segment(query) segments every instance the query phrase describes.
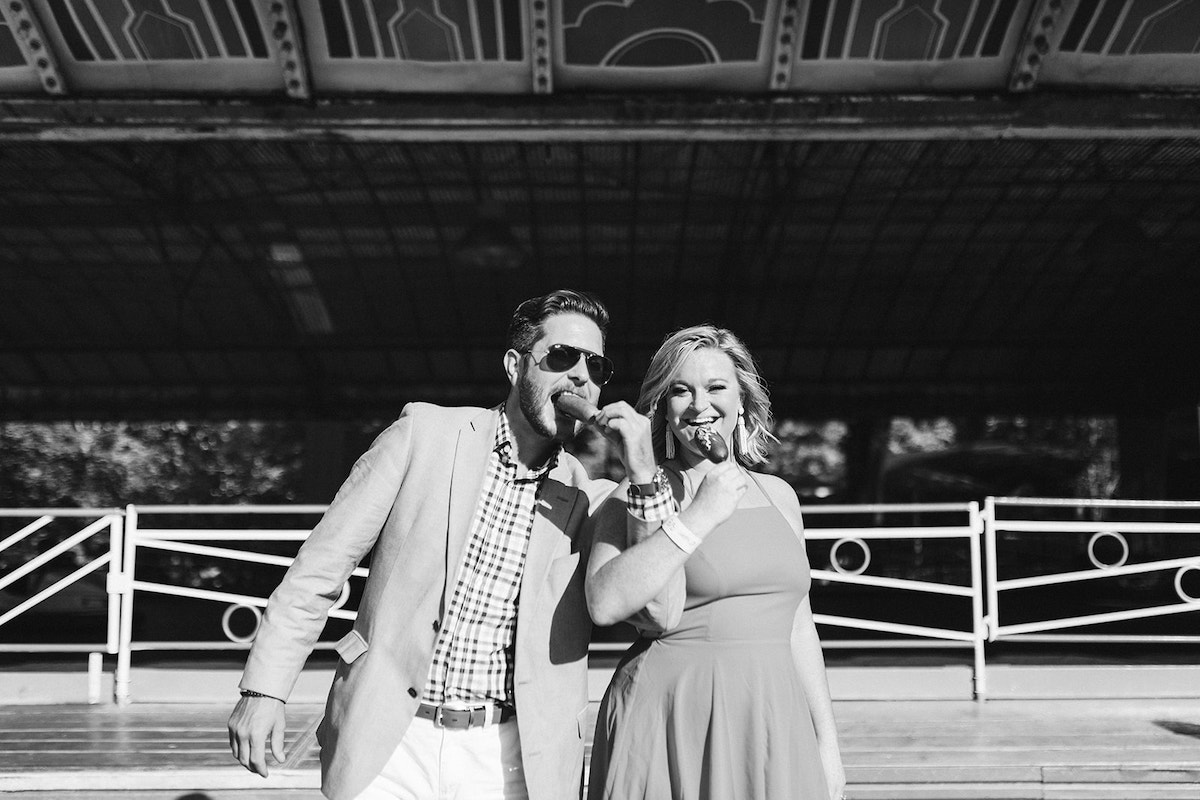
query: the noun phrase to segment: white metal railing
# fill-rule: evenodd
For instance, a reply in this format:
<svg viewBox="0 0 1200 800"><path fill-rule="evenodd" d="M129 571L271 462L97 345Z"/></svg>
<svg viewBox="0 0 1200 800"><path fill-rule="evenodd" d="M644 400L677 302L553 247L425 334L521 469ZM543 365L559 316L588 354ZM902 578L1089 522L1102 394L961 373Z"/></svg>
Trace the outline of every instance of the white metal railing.
<svg viewBox="0 0 1200 800"><path fill-rule="evenodd" d="M229 543L304 542L313 525L297 528L272 528L249 524L232 528L195 526L196 520L218 516L238 517L253 520L284 515L310 517L313 524L326 509L327 505L189 506L170 505L140 506L126 506L122 568L115 580L122 596L117 665L114 678L114 694L118 703L129 702L132 652L136 651L248 649L261 618L261 609L267 606L267 596L188 586L160 579L152 580L138 577L139 553L160 552L192 555L219 561L276 566L283 570L291 564L294 557L202 543ZM139 592L227 604L220 624L226 640L136 640L133 635L135 603ZM244 635L235 634L231 625L232 615L241 609L250 610L255 620L254 630ZM354 620L356 613L344 607L351 595L348 581L341 596L330 611L330 618ZM352 573L352 578L365 578L369 571L359 566ZM325 641L317 644L317 649L332 649L333 643ZM186 525L166 524L165 520L182 520ZM157 525L147 525L156 518L164 519Z"/></svg>
<svg viewBox="0 0 1200 800"><path fill-rule="evenodd" d="M95 703L101 700L102 652L118 653L118 628L120 599L110 577L118 567L122 551L122 513L117 509L79 509L27 508L23 509L0 509L0 522L30 520L0 541L0 556L11 555L22 545L40 546L39 538L48 540L46 548L0 575L0 652L88 653L88 701ZM52 599L63 596L74 586L78 592L84 585L80 581L107 566L109 579L105 585L105 626L94 633L99 641L84 642L14 643L6 641L5 627ZM22 578L30 585L24 596L15 590ZM77 612L74 623L87 628L87 618ZM63 569L60 562L65 558L71 559L73 569ZM93 555L87 555L87 550L98 551Z"/></svg>
<svg viewBox="0 0 1200 800"><path fill-rule="evenodd" d="M60 521L73 521L69 528L86 521L82 528L64 533L61 538L18 566L0 575L0 591L15 601L0 614L0 628L23 615L103 567L108 566L110 574L119 562L122 549L122 512L117 509L60 509L31 508L27 509L0 509L0 520L32 520L0 541L0 555L13 552L21 544L35 538L38 533L48 534L51 524ZM110 654L117 653L117 626L119 603L113 602L115 593L110 583L106 588L110 597L104 643L55 643L36 646L36 650L42 652L95 651L100 645ZM65 573L61 568L51 569L55 560L74 552L78 553L86 543L99 542L105 549L94 557L74 557L75 568ZM37 588L28 596L23 598L8 589L23 578L30 578ZM31 645L16 645L0 642L0 651L30 651ZM101 542L107 534L107 543ZM41 582L32 580L41 576Z"/></svg>
<svg viewBox="0 0 1200 800"><path fill-rule="evenodd" d="M1200 642L1200 636L1137 630L1137 626L1119 624L1200 612L1200 502L1170 501L988 498L984 507L989 640L1091 643L1142 642L1183 643ZM1036 590L1057 586L1057 603L1038 602ZM1022 551L1053 541L1052 553L1022 557ZM1027 575L1031 562L1050 568Z"/></svg>
<svg viewBox="0 0 1200 800"><path fill-rule="evenodd" d="M806 528L805 537L810 542L831 541L825 568L813 558L811 574L814 580L873 590L897 590L914 595L961 599L965 606L960 614L946 613L966 623L957 627L914 620L905 622L863 615L849 616L815 613L814 620L820 625L890 634L886 637L848 640L822 639L826 648L861 648L962 647L972 649L974 658L974 693L979 699L986 695L984 596L980 539L982 520L978 502L962 503L880 504L807 506L804 510ZM911 553L925 541L947 541L967 566L966 583L956 583L943 574L940 580L904 578L867 573L872 561L872 542L911 542ZM916 573L917 564L893 557L884 572ZM838 517L857 517L866 515L871 524L833 526L827 520ZM840 559L843 547L858 550L858 564L847 568ZM896 609L896 603L877 603L874 607Z"/></svg>
<svg viewBox="0 0 1200 800"><path fill-rule="evenodd" d="M1087 630L1108 623L1126 623L1200 611L1200 502L1110 501L986 498L982 512L976 503L809 506L804 509L813 580L854 593L861 607L842 614L835 600L825 604L832 613L814 614L819 625L880 635L860 638L824 637L826 648L963 647L973 650L976 697L986 696L986 643L990 641L1199 642L1200 636L1163 632L1139 633ZM248 647L277 576L257 580L259 591L195 584L163 576L154 559L180 557L277 569L280 577L326 505L232 506L129 506L123 509L0 509L0 522L16 521L15 533L0 528L0 554L42 538L37 555L0 575L0 592L25 579L33 588L0 607L0 652L91 652L93 670L100 670L100 651L115 655L114 696L119 703L130 701L131 653L158 650L242 650ZM108 604L103 642L58 644L19 643L6 636L4 625L105 567ZM1174 587L1174 600L1137 603L1136 587L1113 593L1129 607L1092 613L1058 613L1052 604L1035 605L1035 617L1022 610L1021 593L1109 581L1151 581ZM224 605L217 636L172 639L136 635L135 614L147 594ZM1085 566L1024 575L1016 567L1021 543L1053 541L1051 552L1063 555L1062 538L1074 535L1075 558ZM333 619L354 620L351 583L366 578L367 568L358 567L329 614ZM954 560L956 572L937 568L935 576L921 575L920 548L943 547L934 564ZM936 614L898 620L912 604L895 594L937 603ZM93 552L65 575L55 560L84 548ZM253 616L253 627L237 633L232 621L239 612ZM1162 537L1171 537L1175 551L1163 555ZM284 515L297 517L304 524L288 525ZM320 650L334 647L331 639L317 643ZM1137 537L1160 538L1138 546ZM39 583L31 578L57 569ZM287 552L267 552L288 542ZM598 642L594 652L612 647ZM956 602L965 610L949 613Z"/></svg>

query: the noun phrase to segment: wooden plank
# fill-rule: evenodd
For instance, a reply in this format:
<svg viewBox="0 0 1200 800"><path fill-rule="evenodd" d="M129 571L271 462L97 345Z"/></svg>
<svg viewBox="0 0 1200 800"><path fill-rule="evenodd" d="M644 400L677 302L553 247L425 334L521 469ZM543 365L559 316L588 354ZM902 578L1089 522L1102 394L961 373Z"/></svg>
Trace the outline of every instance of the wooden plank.
<svg viewBox="0 0 1200 800"><path fill-rule="evenodd" d="M1195 800L1199 778L1200 698L1181 701L1010 701L979 703L968 701L837 701L835 708L853 798L936 800L952 798L1002 800L1057 797L1061 800L1150 797L1172 800L1183 789ZM308 791L319 782L316 747L310 746L296 756L295 770L276 770L267 784L234 763L228 751L226 721L231 705L223 703L114 706L0 707L0 790L76 792L126 792L162 790L274 791L286 788L273 782L283 778ZM322 714L320 704L289 705L288 743L291 747Z"/></svg>

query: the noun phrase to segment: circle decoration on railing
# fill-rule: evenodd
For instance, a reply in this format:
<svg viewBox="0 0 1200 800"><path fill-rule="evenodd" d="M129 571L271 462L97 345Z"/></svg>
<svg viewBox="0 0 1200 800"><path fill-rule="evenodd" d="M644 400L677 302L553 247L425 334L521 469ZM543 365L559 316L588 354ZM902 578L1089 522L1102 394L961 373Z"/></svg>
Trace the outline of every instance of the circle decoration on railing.
<svg viewBox="0 0 1200 800"><path fill-rule="evenodd" d="M830 563L833 570L841 574L852 576L860 575L865 572L870 563L871 557L870 548L863 539L852 537L847 537L835 541L830 550ZM854 567L855 558L845 556L839 552L843 545L854 544L860 549L861 563Z"/></svg>
<svg viewBox="0 0 1200 800"><path fill-rule="evenodd" d="M1186 565L1179 568L1175 574L1174 583L1177 595L1186 603L1200 603L1200 565ZM1197 594L1192 594L1187 591L1184 586L1185 575L1190 572L1195 572L1196 576L1195 581Z"/></svg>
<svg viewBox="0 0 1200 800"><path fill-rule="evenodd" d="M340 595L336 602L331 606L331 610L340 610L349 600L351 592L349 580L347 580L344 584Z"/></svg>
<svg viewBox="0 0 1200 800"><path fill-rule="evenodd" d="M1096 568L1101 570L1114 569L1124 565L1129 557L1129 546L1124 536L1120 532L1111 530L1101 530L1092 535L1087 546L1087 553L1090 561ZM1113 539L1119 544L1121 553L1120 557L1114 560L1110 559L1102 559L1098 549L1098 543L1103 543L1108 539ZM1107 544L1100 545L1107 548Z"/></svg>
<svg viewBox="0 0 1200 800"><path fill-rule="evenodd" d="M253 642L261 623L262 613L256 606L239 603L229 604L222 617L222 629L227 638L233 643L246 644ZM250 610L254 618L254 626L250 633L244 636L239 636L234 633L230 624L233 614L240 609Z"/></svg>

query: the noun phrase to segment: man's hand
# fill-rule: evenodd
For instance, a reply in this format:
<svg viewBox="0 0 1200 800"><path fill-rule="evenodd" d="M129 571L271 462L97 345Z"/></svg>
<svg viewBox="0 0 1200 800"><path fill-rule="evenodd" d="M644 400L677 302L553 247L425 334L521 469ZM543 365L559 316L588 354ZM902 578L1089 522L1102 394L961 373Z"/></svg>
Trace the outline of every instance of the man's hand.
<svg viewBox="0 0 1200 800"><path fill-rule="evenodd" d="M657 468L650 436L650 419L636 412L626 401L618 401L602 407L592 423L608 438L618 445L618 456L621 460L631 483L646 483L652 480Z"/></svg>
<svg viewBox="0 0 1200 800"><path fill-rule="evenodd" d="M284 702L275 698L248 696L239 700L228 722L229 740L233 755L245 768L264 777L268 776L266 746L269 737L272 754L278 763L285 761L284 740L286 726Z"/></svg>

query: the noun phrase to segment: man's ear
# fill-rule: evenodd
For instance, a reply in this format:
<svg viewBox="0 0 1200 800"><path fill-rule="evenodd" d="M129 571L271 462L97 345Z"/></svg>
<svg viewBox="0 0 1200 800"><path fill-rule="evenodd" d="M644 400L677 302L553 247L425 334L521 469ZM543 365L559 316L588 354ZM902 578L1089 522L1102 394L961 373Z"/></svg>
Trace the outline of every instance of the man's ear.
<svg viewBox="0 0 1200 800"><path fill-rule="evenodd" d="M504 355L504 368L511 386L515 386L519 375L520 365L522 355L513 349L508 349Z"/></svg>

